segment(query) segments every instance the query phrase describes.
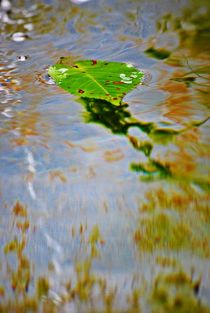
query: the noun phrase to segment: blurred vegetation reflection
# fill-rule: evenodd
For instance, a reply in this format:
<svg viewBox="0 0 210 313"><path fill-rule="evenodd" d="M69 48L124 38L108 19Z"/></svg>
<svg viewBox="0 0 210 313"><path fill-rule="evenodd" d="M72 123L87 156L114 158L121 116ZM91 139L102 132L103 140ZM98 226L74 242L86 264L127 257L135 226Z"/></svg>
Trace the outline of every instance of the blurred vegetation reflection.
<svg viewBox="0 0 210 313"><path fill-rule="evenodd" d="M137 212L125 213L126 220L131 221L133 227L125 227L123 242L128 236L136 262L141 265L139 272L130 278L131 284L126 288L120 280L115 283L100 272L107 240L98 224L73 226L69 233L69 246L78 247L79 252L66 261L68 266L73 266L72 274L65 275L65 280L59 281L54 262L49 262L44 269L39 269L30 254L30 249L35 249L34 235L37 225L33 225L33 215L20 190L17 194L20 199L9 199L13 204L8 206L1 190L2 203L1 231L2 237L2 259L0 263L0 313L24 313L32 312L55 313L61 312L124 313L134 312L169 313L210 313L208 294L210 289L208 281L210 253L209 159L210 151L209 139L210 75L210 1L189 1L187 6L181 10L165 13L155 22L156 27L154 34L143 37L144 19L148 19L148 10L151 14L168 4L163 1L125 1L117 0L110 4L100 0L94 8L94 0L80 6L66 0L56 1L1 1L0 18L0 33L3 39L1 51L0 97L1 103L1 148L8 142L5 153L13 149L9 162L14 166L16 155L26 151L28 147L35 147L40 155L45 148L49 156L59 150L61 146L54 148L49 138L54 135L51 129L56 129L52 116L57 114L52 105L51 126L38 106L48 106L48 100L58 92L47 84L45 67L63 53L72 54L75 59L80 58L91 51L91 43L96 42L95 51L100 49L100 43L103 42L106 55L111 51L113 59L123 58L123 50L134 46L137 63L140 55L146 60L155 61L150 65L155 77L145 86L149 95L158 92L164 97L155 99L155 110L161 113L151 120L146 118L140 107L150 106L140 91L119 108L104 101L85 99L77 100L83 106L84 122L101 125L113 135L122 135L137 152L129 161L132 178L138 176L142 197L138 204ZM59 169L60 164L55 163L54 172L46 173L52 179L59 178L58 189L70 183ZM25 183L36 179L36 173L32 170L23 180L19 179L25 188ZM15 176L8 174L8 179L15 178L25 158L15 164ZM118 42L117 51L105 50ZM142 266L148 264L149 277L145 278L146 272ZM2 174L1 189L8 183ZM59 138L64 142L67 136L65 131ZM122 18L119 23L117 18L120 11ZM42 179L43 191L47 180ZM24 60L25 67L17 66ZM7 162L7 153L1 161ZM171 7L175 7L176 1L172 1ZM107 272L111 267L111 260L107 267ZM200 262L200 267L191 266ZM7 190L7 198L12 190ZM120 210L115 214L125 214ZM36 205L38 211L41 201ZM35 205L33 199L28 202ZM59 224L60 210L57 216ZM57 292L55 284L60 286ZM4 224L7 217L10 221ZM17 60L17 50L20 55ZM139 109L135 111L136 103ZM154 21L150 18L151 26Z"/></svg>

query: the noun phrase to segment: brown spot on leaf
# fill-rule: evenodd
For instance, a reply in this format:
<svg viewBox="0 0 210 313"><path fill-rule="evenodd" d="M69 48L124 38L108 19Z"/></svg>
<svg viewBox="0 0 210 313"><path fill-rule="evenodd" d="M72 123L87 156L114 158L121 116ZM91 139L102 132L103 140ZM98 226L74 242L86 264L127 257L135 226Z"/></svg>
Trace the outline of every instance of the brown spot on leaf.
<svg viewBox="0 0 210 313"><path fill-rule="evenodd" d="M96 65L97 64L97 60L92 60L92 65Z"/></svg>
<svg viewBox="0 0 210 313"><path fill-rule="evenodd" d="M112 83L116 85L123 84L125 83L121 82L115 81L115 82Z"/></svg>
<svg viewBox="0 0 210 313"><path fill-rule="evenodd" d="M85 91L81 89L80 89L77 91L81 94L83 94Z"/></svg>

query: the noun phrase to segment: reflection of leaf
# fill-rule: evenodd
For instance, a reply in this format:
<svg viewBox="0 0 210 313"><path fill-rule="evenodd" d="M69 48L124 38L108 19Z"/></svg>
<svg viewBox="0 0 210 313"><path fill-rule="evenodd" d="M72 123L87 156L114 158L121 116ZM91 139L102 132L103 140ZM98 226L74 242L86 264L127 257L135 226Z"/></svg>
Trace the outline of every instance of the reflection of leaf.
<svg viewBox="0 0 210 313"><path fill-rule="evenodd" d="M171 52L167 50L163 49L156 49L152 47L151 47L146 50L145 51L146 54L151 57L162 60L168 58L170 56Z"/></svg>
<svg viewBox="0 0 210 313"><path fill-rule="evenodd" d="M82 101L88 113L86 117L87 122L93 122L101 124L110 129L113 133L124 134L126 135L129 127L137 127L146 133L150 133L154 127L153 123L149 122L143 122L136 119L131 116L130 112L126 110L126 106L117 107L108 102L102 100L83 98Z"/></svg>
<svg viewBox="0 0 210 313"><path fill-rule="evenodd" d="M196 178L188 177L186 174L182 175L176 172L176 173L173 172L174 170L171 163L165 164L163 164L159 161L152 159L148 159L148 163L140 163L142 162L136 163L131 163L131 170L140 173L140 179L143 181L148 182L155 181L161 179L167 179L165 178L173 179L173 181L179 181L183 183L192 183L197 186L204 190L209 191L210 189L210 185L209 181L204 178L200 178L194 177ZM183 167L184 169L184 164Z"/></svg>
<svg viewBox="0 0 210 313"><path fill-rule="evenodd" d="M131 169L142 174L141 179L142 180L147 181L151 181L156 179L160 179L164 178L171 177L171 173L170 169L167 165L163 165L159 162L154 160L150 160L149 162L144 164L142 163L132 163L131 165Z"/></svg>
<svg viewBox="0 0 210 313"><path fill-rule="evenodd" d="M151 152L153 148L152 144L149 142L145 142L140 140L133 136L128 136L128 137L134 148L138 150L143 152L145 155L146 156L150 156Z"/></svg>
<svg viewBox="0 0 210 313"><path fill-rule="evenodd" d="M159 128L155 129L151 132L150 137L157 143L163 144L167 144L172 141L172 140L174 136L179 134L181 132L176 130L168 128Z"/></svg>
<svg viewBox="0 0 210 313"><path fill-rule="evenodd" d="M76 62L72 65L68 63L68 58L62 58L61 62L49 68L49 74L59 86L73 94L81 97L105 100L115 105L120 105L124 96L142 82L144 74L130 64L115 62L109 62L98 60L84 60Z"/></svg>

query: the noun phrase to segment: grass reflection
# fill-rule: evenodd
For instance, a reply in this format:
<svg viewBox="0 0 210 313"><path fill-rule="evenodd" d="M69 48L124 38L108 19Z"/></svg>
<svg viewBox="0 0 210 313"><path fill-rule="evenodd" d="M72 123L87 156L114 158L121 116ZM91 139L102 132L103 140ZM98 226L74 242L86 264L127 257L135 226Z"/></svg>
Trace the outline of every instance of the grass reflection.
<svg viewBox="0 0 210 313"><path fill-rule="evenodd" d="M10 290L0 286L0 312L23 313L33 312L54 313L63 312L72 303L73 307L77 307L78 312L105 313L138 313L142 312L142 298L146 299L147 304L151 312L179 312L184 313L188 312L197 313L210 313L209 309L200 300L198 296L201 283L200 278L195 279L193 275L184 271L177 260L169 257L157 257L156 261L161 270L154 277L150 284L150 288L145 288L145 282L137 277L130 291L127 295L125 301L126 304L124 309L119 309L121 299L119 296L118 286L113 286L110 280L93 271L93 262L100 257L100 252L106 243L104 240L98 225L94 225L88 232L87 227L80 226L78 232L75 228L71 238L79 237L83 250L83 257L78 257L75 261L74 274L62 282L62 287L58 293L56 301L50 291L54 289L49 278L45 276L34 278L33 273L36 268L32 270L32 262L26 252L26 248L29 241L28 232L30 228L29 216L26 208L21 202L16 202L12 208L12 212L15 224L19 234L11 241L6 244L4 248L5 257L8 258L7 265L7 270L8 280L10 284ZM150 210L147 206L141 207L145 212L149 210L150 212L156 210L156 204L163 205L162 213L159 213L155 221L159 224L154 233L148 230L147 238L142 234L143 228L135 233L135 240L142 245L146 244L145 249L154 249L155 244L161 247L168 245L173 249L185 245L189 245L192 241L190 228L186 228L181 220L179 226L168 223L168 217L163 213L167 209L168 203L173 203L175 209L180 210L178 203L188 201L189 195L186 191L184 199L176 195L171 193L165 198L162 190L158 190L155 196L147 195L150 202ZM9 257L12 254L17 258L17 267L13 264L9 265ZM165 226L168 231L166 240L164 232ZM183 242L183 231L188 235ZM149 224L143 220L146 230ZM140 243L140 237L145 239ZM161 232L158 233L160 225ZM153 238L156 243L152 242Z"/></svg>

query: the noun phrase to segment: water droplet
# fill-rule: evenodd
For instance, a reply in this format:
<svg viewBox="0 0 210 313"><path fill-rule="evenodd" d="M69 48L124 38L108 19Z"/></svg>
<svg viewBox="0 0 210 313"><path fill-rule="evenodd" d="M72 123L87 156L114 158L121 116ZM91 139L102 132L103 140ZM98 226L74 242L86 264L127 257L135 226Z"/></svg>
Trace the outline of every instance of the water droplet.
<svg viewBox="0 0 210 313"><path fill-rule="evenodd" d="M132 84L132 80L123 80L122 82L126 84Z"/></svg>
<svg viewBox="0 0 210 313"><path fill-rule="evenodd" d="M22 56L17 56L17 60L21 62L26 61L28 58L28 56L20 55Z"/></svg>
<svg viewBox="0 0 210 313"><path fill-rule="evenodd" d="M120 74L120 77L123 82L125 81L129 81L132 80L132 74L131 77L127 76L124 74Z"/></svg>
<svg viewBox="0 0 210 313"><path fill-rule="evenodd" d="M58 70L59 72L64 73L69 70L65 68L62 68Z"/></svg>
<svg viewBox="0 0 210 313"><path fill-rule="evenodd" d="M21 32L16 32L18 33L14 33L12 36L12 40L17 42L21 42L24 41L27 37L27 35Z"/></svg>
<svg viewBox="0 0 210 313"><path fill-rule="evenodd" d="M133 79L130 77L126 77L126 76L121 79L124 81L131 81Z"/></svg>

